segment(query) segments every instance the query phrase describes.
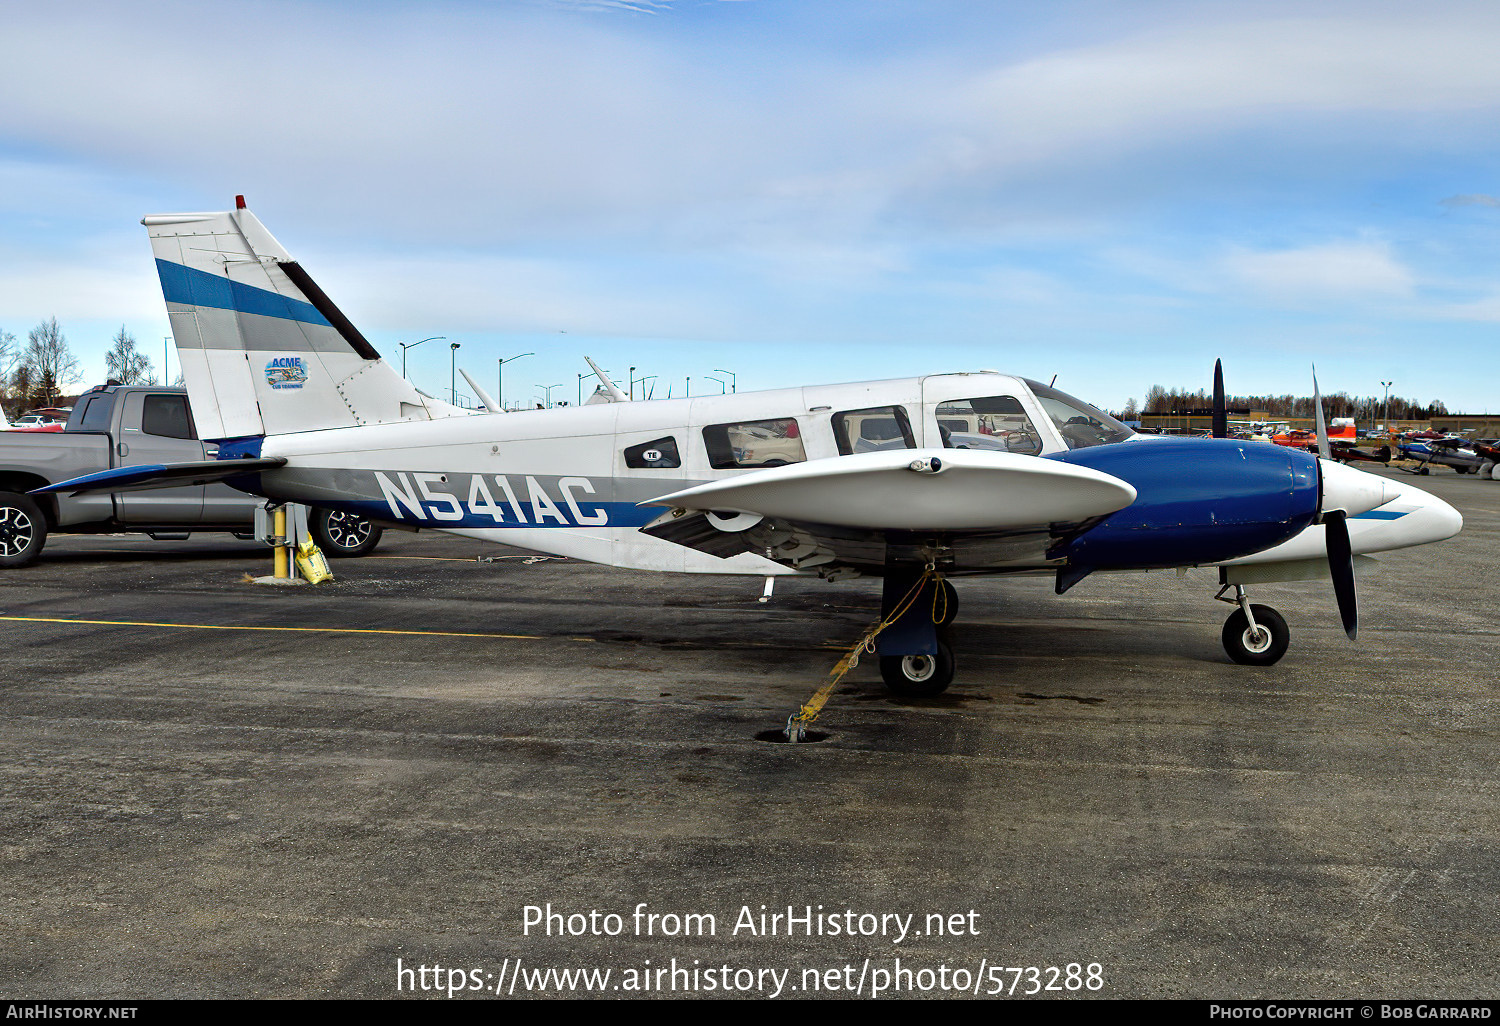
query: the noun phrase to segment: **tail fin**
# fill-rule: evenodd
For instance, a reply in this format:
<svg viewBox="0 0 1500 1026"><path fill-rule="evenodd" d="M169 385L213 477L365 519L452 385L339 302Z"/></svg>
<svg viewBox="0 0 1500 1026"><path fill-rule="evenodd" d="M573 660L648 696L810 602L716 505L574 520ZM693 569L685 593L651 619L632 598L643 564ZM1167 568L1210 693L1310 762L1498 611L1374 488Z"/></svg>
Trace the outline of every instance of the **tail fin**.
<svg viewBox="0 0 1500 1026"><path fill-rule="evenodd" d="M149 233L194 416L204 438L227 439L462 415L467 412L424 396L394 371L238 198L236 211L157 215L142 219Z"/></svg>

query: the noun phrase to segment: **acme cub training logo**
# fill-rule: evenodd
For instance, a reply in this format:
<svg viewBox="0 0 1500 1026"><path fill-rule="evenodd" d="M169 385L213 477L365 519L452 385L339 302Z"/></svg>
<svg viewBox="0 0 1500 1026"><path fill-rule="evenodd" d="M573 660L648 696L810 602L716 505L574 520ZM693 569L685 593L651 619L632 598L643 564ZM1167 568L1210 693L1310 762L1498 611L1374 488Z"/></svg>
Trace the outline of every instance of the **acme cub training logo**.
<svg viewBox="0 0 1500 1026"><path fill-rule="evenodd" d="M308 377L307 367L302 357L296 356L283 356L274 358L268 362L265 369L266 379L271 388L278 390L302 388Z"/></svg>

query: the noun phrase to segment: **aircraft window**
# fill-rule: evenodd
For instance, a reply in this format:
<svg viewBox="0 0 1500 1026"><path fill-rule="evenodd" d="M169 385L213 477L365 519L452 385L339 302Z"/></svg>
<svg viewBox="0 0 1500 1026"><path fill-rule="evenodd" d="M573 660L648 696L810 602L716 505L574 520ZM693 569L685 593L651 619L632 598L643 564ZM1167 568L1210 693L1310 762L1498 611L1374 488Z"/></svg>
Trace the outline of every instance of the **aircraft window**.
<svg viewBox="0 0 1500 1026"><path fill-rule="evenodd" d="M1068 447L1074 449L1115 443L1130 438L1134 433L1131 429L1106 413L1063 392L1027 379L1027 383L1043 408L1054 422Z"/></svg>
<svg viewBox="0 0 1500 1026"><path fill-rule="evenodd" d="M190 417L186 395L148 395L143 398L142 432L159 436L186 439L197 438Z"/></svg>
<svg viewBox="0 0 1500 1026"><path fill-rule="evenodd" d="M935 411L944 447L993 450L1032 455L1041 453L1041 439L1028 415L1018 400L1011 395L944 401Z"/></svg>
<svg viewBox="0 0 1500 1026"><path fill-rule="evenodd" d="M776 466L805 461L806 457L798 423L794 418L714 425L704 427L703 433L711 467L718 469Z"/></svg>
<svg viewBox="0 0 1500 1026"><path fill-rule="evenodd" d="M626 466L630 468L679 468L681 464L678 447L674 437L668 436L625 448L624 453Z"/></svg>
<svg viewBox="0 0 1500 1026"><path fill-rule="evenodd" d="M906 410L900 405L840 412L831 417L839 452L843 455L892 449L917 448Z"/></svg>

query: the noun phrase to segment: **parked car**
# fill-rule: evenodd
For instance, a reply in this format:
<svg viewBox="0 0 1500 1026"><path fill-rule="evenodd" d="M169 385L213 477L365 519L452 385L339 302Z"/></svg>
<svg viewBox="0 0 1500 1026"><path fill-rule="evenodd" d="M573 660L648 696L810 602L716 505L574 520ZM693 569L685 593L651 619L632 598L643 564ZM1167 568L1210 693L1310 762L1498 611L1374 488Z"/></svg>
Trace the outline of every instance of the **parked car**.
<svg viewBox="0 0 1500 1026"><path fill-rule="evenodd" d="M77 495L27 495L30 490L107 469L212 459L218 447L199 440L184 388L102 385L80 397L61 433L0 432L0 568L22 567L37 559L50 533L93 533L140 532L160 540L180 540L200 532L227 532L243 538L253 537L254 513L264 500L221 484L193 485L153 490ZM381 526L346 513L314 508L308 521L316 543L330 556L359 556L371 551L379 543Z"/></svg>

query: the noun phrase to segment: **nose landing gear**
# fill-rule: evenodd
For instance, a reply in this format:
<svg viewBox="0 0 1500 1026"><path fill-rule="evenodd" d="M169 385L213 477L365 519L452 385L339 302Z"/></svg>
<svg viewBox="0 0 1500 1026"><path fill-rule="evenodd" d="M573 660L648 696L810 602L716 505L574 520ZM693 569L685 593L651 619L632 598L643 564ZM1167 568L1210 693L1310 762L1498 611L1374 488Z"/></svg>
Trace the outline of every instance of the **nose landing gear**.
<svg viewBox="0 0 1500 1026"><path fill-rule="evenodd" d="M1285 620L1273 607L1257 604L1251 605L1243 585L1225 585L1214 598L1239 606L1227 620L1221 633L1221 639L1227 654L1236 662L1244 665L1269 666L1280 660L1289 647L1289 630ZM1236 594L1233 598L1226 598L1225 593L1232 587Z"/></svg>

